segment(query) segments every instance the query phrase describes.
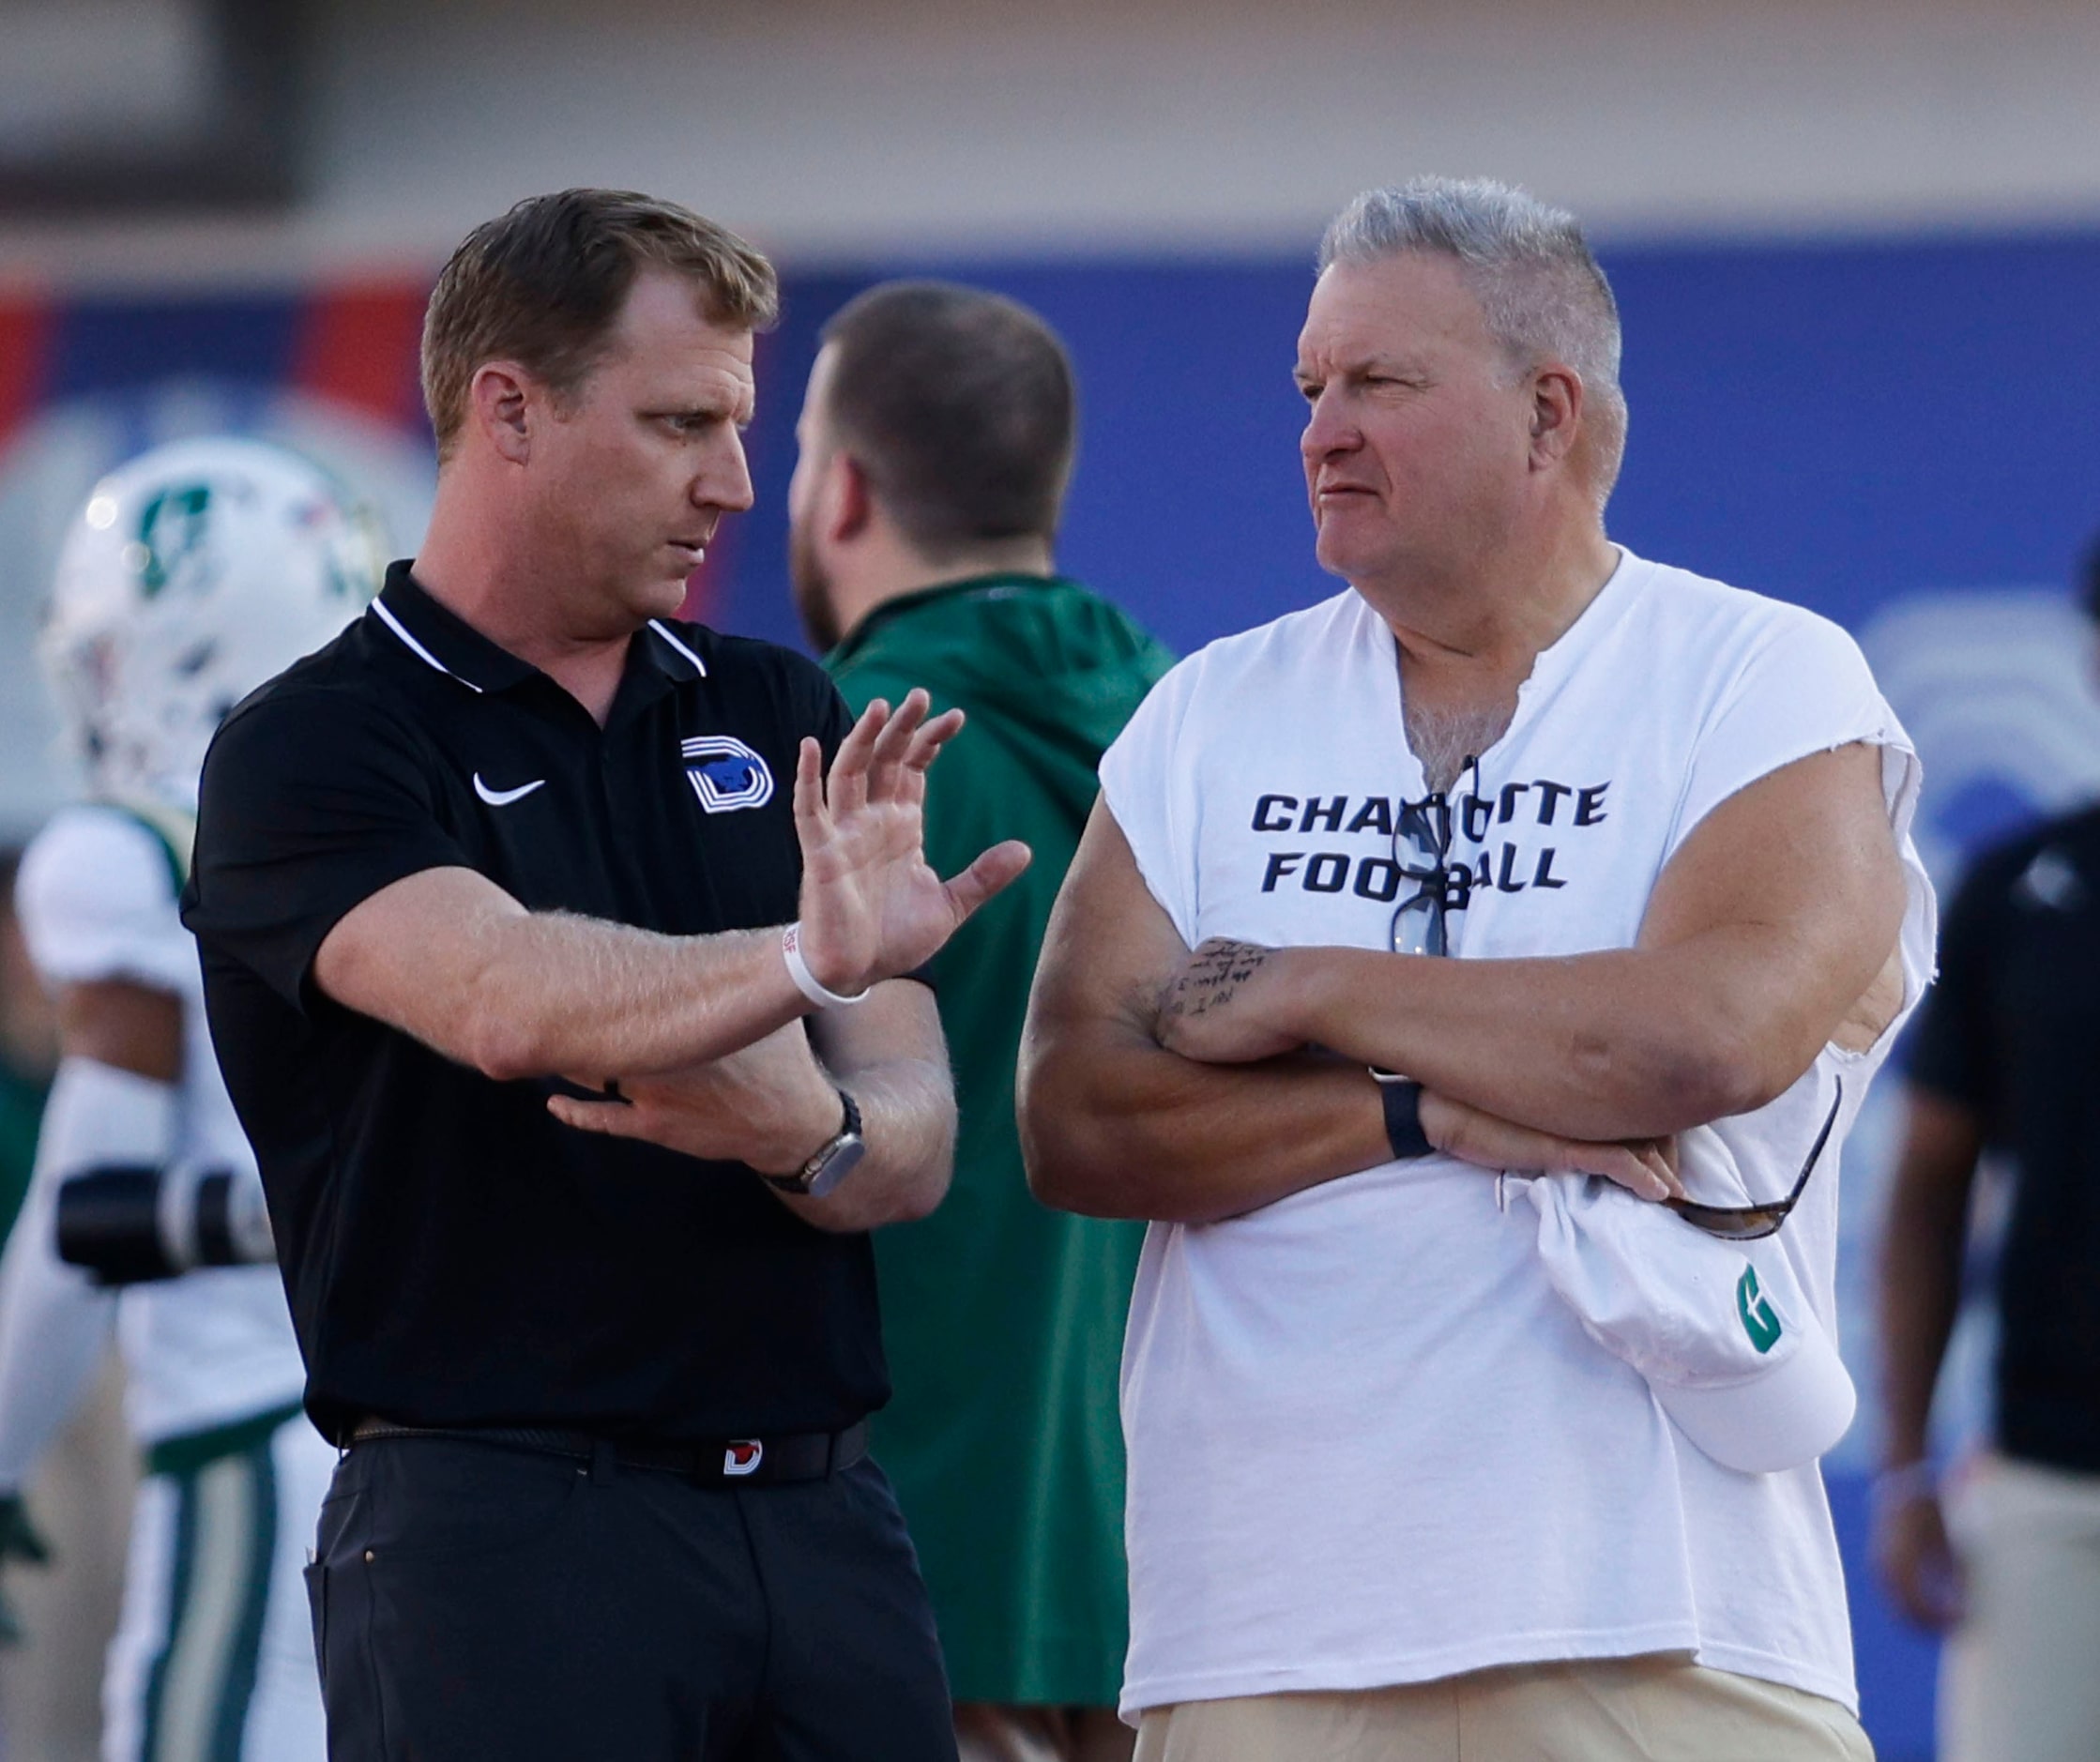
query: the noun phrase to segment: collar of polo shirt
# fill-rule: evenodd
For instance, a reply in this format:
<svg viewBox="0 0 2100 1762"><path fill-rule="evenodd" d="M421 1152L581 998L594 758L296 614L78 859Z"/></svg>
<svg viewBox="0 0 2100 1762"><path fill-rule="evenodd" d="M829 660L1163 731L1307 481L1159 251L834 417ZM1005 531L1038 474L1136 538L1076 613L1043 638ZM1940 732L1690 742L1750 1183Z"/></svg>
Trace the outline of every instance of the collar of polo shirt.
<svg viewBox="0 0 2100 1762"><path fill-rule="evenodd" d="M424 663L477 693L500 692L541 676L540 671L487 638L433 597L413 575L411 563L404 560L390 565L383 589L366 614ZM644 627L649 640L630 646L629 675L639 666L650 668L668 684L706 676L707 669L697 654L663 622L652 619Z"/></svg>

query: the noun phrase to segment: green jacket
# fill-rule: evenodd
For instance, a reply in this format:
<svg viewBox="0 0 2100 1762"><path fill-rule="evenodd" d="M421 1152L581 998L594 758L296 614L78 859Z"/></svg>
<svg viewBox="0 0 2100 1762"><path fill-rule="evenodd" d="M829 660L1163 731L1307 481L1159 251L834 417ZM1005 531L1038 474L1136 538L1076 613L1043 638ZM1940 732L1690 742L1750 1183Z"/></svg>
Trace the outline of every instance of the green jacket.
<svg viewBox="0 0 2100 1762"><path fill-rule="evenodd" d="M1115 1702L1127 1642L1128 1601L1121 1541L1123 1462L1117 1398L1120 1344L1142 1227L1047 1211L1027 1193L1014 1120L1015 1065L1028 991L1050 910L1097 793L1097 761L1173 657L1117 609L1069 580L1005 575L946 585L883 604L825 662L854 709L924 685L936 711L961 705L969 721L931 771L924 826L929 860L946 877L998 839L1022 837L1035 851L1029 871L979 913L932 963L939 1008L956 1074L960 1124L953 1189L931 1219L878 1232L875 1246L894 1401L875 1418L875 1451L897 1490L934 1603L956 1700L1102 1706Z"/></svg>

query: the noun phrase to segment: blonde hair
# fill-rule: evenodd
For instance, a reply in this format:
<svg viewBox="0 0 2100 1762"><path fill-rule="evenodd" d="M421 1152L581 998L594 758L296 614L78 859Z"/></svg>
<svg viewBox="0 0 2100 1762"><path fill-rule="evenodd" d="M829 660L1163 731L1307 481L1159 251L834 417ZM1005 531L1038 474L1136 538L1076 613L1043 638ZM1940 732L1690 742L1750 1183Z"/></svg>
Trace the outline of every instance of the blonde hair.
<svg viewBox="0 0 2100 1762"><path fill-rule="evenodd" d="M465 418L468 387L478 368L492 360L513 360L561 395L570 396L601 358L637 274L655 266L692 280L708 323L740 329L767 329L777 317L777 278L768 260L735 234L678 205L629 191L574 189L525 200L470 233L444 266L429 301L421 341L421 385L441 463L450 454Z"/></svg>

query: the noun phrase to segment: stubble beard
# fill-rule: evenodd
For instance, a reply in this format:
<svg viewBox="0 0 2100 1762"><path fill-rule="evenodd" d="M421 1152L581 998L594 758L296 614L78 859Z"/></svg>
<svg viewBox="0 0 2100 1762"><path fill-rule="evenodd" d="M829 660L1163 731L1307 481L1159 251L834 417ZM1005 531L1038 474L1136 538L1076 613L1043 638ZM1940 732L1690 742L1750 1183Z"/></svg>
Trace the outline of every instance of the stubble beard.
<svg viewBox="0 0 2100 1762"><path fill-rule="evenodd" d="M789 538L789 569L791 596L797 614L813 646L822 655L836 646L843 637L829 581L813 549L799 530L791 526Z"/></svg>

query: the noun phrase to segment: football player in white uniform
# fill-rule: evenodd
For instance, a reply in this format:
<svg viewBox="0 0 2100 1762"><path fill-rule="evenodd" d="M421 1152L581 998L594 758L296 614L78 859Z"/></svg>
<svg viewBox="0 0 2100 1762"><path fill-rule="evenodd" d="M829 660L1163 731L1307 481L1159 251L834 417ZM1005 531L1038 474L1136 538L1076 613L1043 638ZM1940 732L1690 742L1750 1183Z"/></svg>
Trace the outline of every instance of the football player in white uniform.
<svg viewBox="0 0 2100 1762"><path fill-rule="evenodd" d="M211 437L158 447L99 483L68 534L46 621L42 660L92 780L90 799L57 813L25 853L17 885L18 912L35 965L60 1009L62 1046L28 1198L0 1264L0 1538L24 1532L20 1497L36 1459L80 1399L113 1328L127 1369L127 1420L145 1455L119 1628L109 1651L104 1692L104 1762L216 1758L320 1762L325 1732L301 1572L335 1456L299 1411L304 1378L250 1151L220 1077L205 1026L198 957L176 910L190 858L199 769L212 732L239 697L337 632L376 591L379 553L368 520L319 469L283 449L252 440Z"/></svg>

